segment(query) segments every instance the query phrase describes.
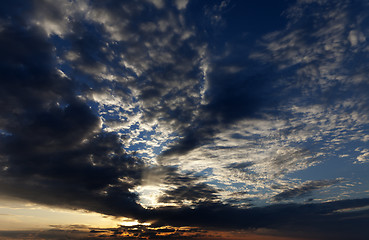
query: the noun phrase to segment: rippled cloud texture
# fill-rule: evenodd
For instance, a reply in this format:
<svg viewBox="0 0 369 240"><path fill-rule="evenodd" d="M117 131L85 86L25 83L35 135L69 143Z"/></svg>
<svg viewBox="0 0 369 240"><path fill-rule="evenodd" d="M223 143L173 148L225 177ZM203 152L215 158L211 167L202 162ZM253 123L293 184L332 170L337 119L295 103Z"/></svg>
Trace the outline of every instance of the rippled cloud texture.
<svg viewBox="0 0 369 240"><path fill-rule="evenodd" d="M49 0L29 1L13 0L0 3L0 197L13 198L51 207L88 211L116 217L127 217L151 224L108 229L79 226L54 226L53 230L31 231L1 231L0 236L4 238L58 239L61 235L79 239L255 239L277 239L281 237L296 239L364 239L368 235L369 177L369 94L368 68L369 52L369 4L363 0L330 1L326 0L256 1L217 0L211 1L179 0L172 1L160 0L105 1L91 0Z"/></svg>

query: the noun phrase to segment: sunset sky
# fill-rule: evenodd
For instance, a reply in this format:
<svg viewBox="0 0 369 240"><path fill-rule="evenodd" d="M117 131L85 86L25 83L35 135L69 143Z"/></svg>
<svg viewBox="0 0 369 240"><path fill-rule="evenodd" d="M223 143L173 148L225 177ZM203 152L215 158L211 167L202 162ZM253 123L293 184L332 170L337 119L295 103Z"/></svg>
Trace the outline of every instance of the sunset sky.
<svg viewBox="0 0 369 240"><path fill-rule="evenodd" d="M369 0L59 0L4 0L0 5L0 239L92 239L305 240L366 240L369 232Z"/></svg>

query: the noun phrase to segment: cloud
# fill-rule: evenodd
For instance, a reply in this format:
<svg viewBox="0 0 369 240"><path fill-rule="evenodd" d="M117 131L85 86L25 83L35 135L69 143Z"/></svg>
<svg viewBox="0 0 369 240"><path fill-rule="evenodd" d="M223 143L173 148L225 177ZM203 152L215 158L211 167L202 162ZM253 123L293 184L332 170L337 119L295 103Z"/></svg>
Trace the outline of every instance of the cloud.
<svg viewBox="0 0 369 240"><path fill-rule="evenodd" d="M118 228L114 229L110 229L102 230L100 237L109 237L109 239L120 239L123 237L129 239L171 239L175 238L186 239L190 239L207 238L207 231L195 228L184 227L176 228L168 226L163 227L159 228L153 228L148 226L136 225L138 226L126 227L122 226ZM91 232L94 232L98 233L99 231L92 230Z"/></svg>
<svg viewBox="0 0 369 240"><path fill-rule="evenodd" d="M1 165L1 173L0 182L2 195L12 196L54 206L82 209L116 215L119 211L123 215L133 215L142 209L136 202L137 196L128 190L140 183L140 176L143 165L142 161L125 153L116 135L102 132L100 120L87 104L81 101L76 95L77 85L74 81L59 74L56 67L57 62L53 53L53 49L40 29L28 26L23 22L15 19L0 32L0 50L2 58L7 60L1 62L1 112L0 127L5 134L1 135L0 143Z"/></svg>
<svg viewBox="0 0 369 240"><path fill-rule="evenodd" d="M192 185L180 186L172 190L168 190L157 200L160 202L169 203L182 204L187 203L188 206L188 202L195 206L200 203L207 202L213 202L217 200L219 201L216 195L217 191L213 188L203 183L197 183L199 184Z"/></svg>
<svg viewBox="0 0 369 240"><path fill-rule="evenodd" d="M368 157L369 155L369 153L367 149L365 149L361 151L362 154L358 156L357 157L357 162L354 163L364 163L369 161Z"/></svg>
<svg viewBox="0 0 369 240"><path fill-rule="evenodd" d="M258 208L241 209L220 204L204 204L193 209L189 208L166 208L154 210L147 217L155 222L150 226L133 226L104 229L94 228L88 233L78 226L66 227L44 231L8 232L4 231L0 232L0 236L15 239L31 235L33 239L45 237L49 239L58 238L62 234L72 239L96 239L96 237L112 239L118 239L124 236L133 238L166 239L176 237L192 239L204 238L217 239L228 239L218 235L216 231L227 231L227 235L231 235L233 230L252 230L255 234L259 233L254 229L263 229L272 236L279 237L309 238L321 240L326 239L349 239L361 240L365 239L368 233L365 227L368 223L367 219L369 199L356 199L314 204L284 204ZM193 227L183 227L189 225ZM261 231L261 235L266 234Z"/></svg>
<svg viewBox="0 0 369 240"><path fill-rule="evenodd" d="M273 93L273 85L274 79L269 76L270 69L259 66L257 62L240 57L248 54L249 49L237 49L227 49L230 51L229 56L221 58L216 61L210 62L207 72L207 87L205 93L205 100L206 104L202 105L199 110L200 113L189 128L185 129L182 134L183 138L168 148L162 155L164 156L179 155L187 153L192 150L211 141L216 133L218 133L227 128L232 124L245 119L263 119L262 113L262 109L271 107L278 102L278 98ZM256 72L256 68L263 68L261 72ZM228 69L237 69L237 71L231 71ZM212 58L216 59L216 55Z"/></svg>
<svg viewBox="0 0 369 240"><path fill-rule="evenodd" d="M345 239L349 236L355 239L365 239L367 232L363 227L367 223L366 219L367 214L367 210L357 211L348 211L344 213L339 211L340 209L357 208L369 205L368 199L358 199L354 200L346 200L314 204L295 204L273 205L260 208L256 207L245 209L241 209L219 204L208 204L200 205L194 209L187 208L177 209L165 209L159 210L160 217L153 226L159 226L169 224L173 226L182 226L191 221L192 226L219 228L217 229L248 229L263 228L276 229L282 232L288 230L289 234L296 237L303 237L297 232L302 231L305 237L311 237L314 239ZM312 233L309 236L308 232Z"/></svg>
<svg viewBox="0 0 369 240"><path fill-rule="evenodd" d="M179 11L180 10L181 10L185 9L188 3L188 0L176 0L175 3Z"/></svg>
<svg viewBox="0 0 369 240"><path fill-rule="evenodd" d="M319 190L319 189L331 186L340 182L340 180L318 180L314 181L309 181L304 183L300 186L295 188L285 190L272 198L276 201L288 200L294 198L304 197L304 196L308 195L315 190Z"/></svg>
<svg viewBox="0 0 369 240"><path fill-rule="evenodd" d="M365 61L367 57L366 30L367 17L363 11L355 17L359 4L351 12L347 2L333 3L326 8L327 1L299 1L286 13L288 24L279 31L252 38L245 32L232 39L224 40L233 33L222 14L231 1L222 1L213 6L185 1L113 1L34 1L32 5L16 3L5 7L11 14L3 13L0 24L0 78L0 194L48 205L92 211L115 216L125 216L152 222L153 226L186 225L208 228L241 229L314 229L319 234L326 230L327 234L320 238L353 236L359 239L366 235L367 211L351 212L347 209L369 206L368 199L334 200L349 197L346 193L331 192L322 198L326 203L264 205L274 196L275 201L294 200L338 183L339 180L306 181L287 175L317 165L335 155L341 155L351 144L365 144L367 137L368 103ZM137 226L138 230L125 228L105 231L115 236L127 232L138 237L159 237L152 230ZM151 199L159 208L144 207L138 194L140 186L156 190ZM357 158L358 162L367 163L367 151L363 150ZM201 24L198 18L203 12L213 22ZM164 230L171 238L180 236L178 231ZM217 27L230 35L213 32ZM336 234L333 226L340 226ZM136 156L127 151L138 151Z"/></svg>
<svg viewBox="0 0 369 240"><path fill-rule="evenodd" d="M240 170L241 171L247 171L247 168L252 166L253 165L255 164L251 162L245 162L239 163L235 162L237 163L232 163L227 166L227 168Z"/></svg>
<svg viewBox="0 0 369 240"><path fill-rule="evenodd" d="M54 229L47 230L21 231L0 231L0 235L2 239L59 239L67 237L69 239L82 239L86 240L107 239L158 239L160 240L178 238L186 240L203 238L208 239L210 237L207 231L195 228L190 228L186 227L176 228L171 227L153 228L146 226L138 225L129 227L122 226L117 228L102 229L98 228L78 228L71 226L59 226L61 227L54 226Z"/></svg>
<svg viewBox="0 0 369 240"><path fill-rule="evenodd" d="M276 184L288 185L292 190L301 179L291 179L289 173L299 177L302 170L307 170L309 177L315 175L307 169L316 166L318 170L331 163L346 164L335 158L344 153L358 155L351 150L351 144L364 146L367 133L367 82L362 59L367 59L367 44L363 37L354 47L349 40L350 33L367 36L367 15L364 9L369 6L361 1L333 3L326 1L299 1L282 14L287 18L286 25L275 31L253 38L246 34L238 38L226 25L220 30L231 35L226 44L208 40L210 46L207 50L206 71L206 87L199 113L188 128L182 128L178 141L172 142L159 158L163 164L180 166L183 171L196 171L206 176L203 181L224 190L221 194L223 200L234 197L231 193L241 191L250 193L244 196L266 201L279 193L272 186ZM244 171L230 166L241 162L251 162L252 166L247 167ZM343 177L342 174L351 178L350 171L355 171L353 166L344 173L335 171L333 178ZM337 198L336 190L332 190L324 199ZM365 162L366 157L363 152L358 159ZM350 164L356 162L356 158L350 158ZM320 171L321 179L327 177ZM359 186L354 184L353 189Z"/></svg>
<svg viewBox="0 0 369 240"><path fill-rule="evenodd" d="M58 10L70 21L62 21L61 24L68 26L68 32L61 34L54 32L60 39L60 45L57 53L63 63L62 67L66 75L72 75L81 76L75 80L81 84L81 97L94 101L98 104L99 112L106 119L112 118L116 120L114 130L130 136L127 148L142 141L139 136L149 129L156 129L150 136L150 141L144 141L149 147L139 152L145 152L151 156L154 152L153 148L161 141L160 148L164 146L163 142L177 135L187 126L197 114L198 105L201 100L200 91L202 85L198 81L202 74L200 68L204 54L205 44L194 38L195 26L188 22L188 16L183 13L178 13L178 8L184 10L187 1L178 1L168 5L163 1L150 1L131 4L110 1L103 4L97 1L92 1L82 6L73 3L67 8ZM111 92L109 105L100 98L94 97L107 90ZM113 103L123 103L131 109L117 107ZM34 9L44 9L43 3L36 3ZM136 134L131 131L132 126L139 126Z"/></svg>
<svg viewBox="0 0 369 240"><path fill-rule="evenodd" d="M82 209L113 215L131 216L145 214L145 210L138 203L138 195L131 191L141 184L143 171L146 167L143 161L125 152L121 140L116 133L104 131L105 120L120 121L114 117L109 118L108 112L115 111L134 115L139 113L146 118L163 119L164 124L174 120L175 129L181 129L189 120L197 102L193 84L200 71L195 69L200 63L201 46L192 40L189 30L182 34L181 30L186 28L184 20L164 12L158 18L158 30L150 44L144 44L155 35L146 32L151 28L156 32L154 25L143 20L139 30L135 28L135 21L124 24L127 17L116 11L117 6L125 8L135 16L140 16L152 8L147 5L123 5L117 2L81 4L63 3L63 9L56 6L62 2L41 1L34 4L11 19L0 33L1 55L5 60L1 66L2 115L1 122L1 178L2 194L53 206ZM184 186L186 177L172 171L164 170L169 177L166 184L175 187L167 191L161 201L172 202L177 194L183 195L182 201L190 200L196 202L205 192L212 201L217 191L203 183L197 183L189 176L187 182L190 186ZM127 99L138 96L142 101L138 105L142 110L132 110L132 105L128 105L129 109L111 109L119 98ZM135 76L138 84L133 86L132 79L121 77L106 79L108 73L118 76ZM121 58L128 59L131 64L121 73ZM116 94L117 98L107 99L103 93L108 89ZM130 32L133 39L138 33L142 41L121 37ZM159 1L153 1L154 5L160 9L165 6ZM168 26L163 26L160 21L172 19ZM161 46L163 41L171 45L167 49ZM139 119L136 123L141 124L146 119ZM141 78L136 70L145 73ZM133 43L131 47L126 47L127 42ZM160 100L162 105L152 104ZM128 134L136 134L132 129ZM157 47L163 51L157 52Z"/></svg>

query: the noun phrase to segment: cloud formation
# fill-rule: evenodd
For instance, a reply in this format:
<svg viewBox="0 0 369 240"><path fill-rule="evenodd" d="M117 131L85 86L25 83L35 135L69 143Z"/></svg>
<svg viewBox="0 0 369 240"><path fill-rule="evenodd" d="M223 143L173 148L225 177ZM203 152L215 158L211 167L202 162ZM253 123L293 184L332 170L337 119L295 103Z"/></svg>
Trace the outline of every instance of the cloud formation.
<svg viewBox="0 0 369 240"><path fill-rule="evenodd" d="M141 169L143 165L142 161L125 153L115 134L101 132L101 121L88 105L80 100L76 95L77 87L73 80L63 76L57 68L57 60L53 53L53 48L39 29L34 27L30 27L14 16L14 19L2 19L5 23L0 34L0 50L2 58L7 60L1 63L1 127L2 131L0 152L1 156L1 194L27 199L39 203L74 208L80 208L115 215L117 211L130 215L142 209L136 202L137 196L128 190L140 182Z"/></svg>
<svg viewBox="0 0 369 240"><path fill-rule="evenodd" d="M283 17L278 28L271 30L262 24L256 31L242 16L237 25L232 18L237 15L251 17L252 13L239 12L250 8L265 9L255 3L228 1L200 2L183 0L107 1L83 0L79 1L44 0L25 3L18 1L2 3L0 22L0 140L0 194L48 205L97 212L114 216L124 216L154 223L153 227L172 225L245 230L267 228L282 232L289 228L298 231L311 228L324 235L311 237L324 239L346 237L353 233L353 238L362 239L366 234L368 196L366 175L368 131L367 62L369 49L367 43L368 4L363 1L290 1L283 12L275 11L267 21ZM157 232L145 227L100 230L116 237L126 233L137 238L164 238L184 236L186 232L163 228ZM335 234L333 226L340 226L340 231ZM275 204L286 201L291 204Z"/></svg>
<svg viewBox="0 0 369 240"><path fill-rule="evenodd" d="M296 198L308 195L313 191L316 190L326 187L328 187L332 185L340 182L340 180L318 180L316 181L310 181L305 183L298 187L290 189L285 190L275 196L274 195L274 200L278 201L291 199L292 198Z"/></svg>

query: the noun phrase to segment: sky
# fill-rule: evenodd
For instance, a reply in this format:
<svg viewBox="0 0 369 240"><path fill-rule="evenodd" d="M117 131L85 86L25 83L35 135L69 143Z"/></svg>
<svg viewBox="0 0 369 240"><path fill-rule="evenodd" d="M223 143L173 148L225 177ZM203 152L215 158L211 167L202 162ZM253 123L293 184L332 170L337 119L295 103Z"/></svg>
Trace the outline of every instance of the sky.
<svg viewBox="0 0 369 240"><path fill-rule="evenodd" d="M253 1L231 0L4 0L0 5L0 239L145 239L292 240L367 239L369 219L369 2L365 0L263 0Z"/></svg>

